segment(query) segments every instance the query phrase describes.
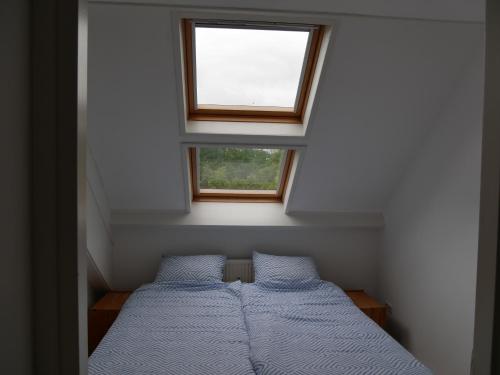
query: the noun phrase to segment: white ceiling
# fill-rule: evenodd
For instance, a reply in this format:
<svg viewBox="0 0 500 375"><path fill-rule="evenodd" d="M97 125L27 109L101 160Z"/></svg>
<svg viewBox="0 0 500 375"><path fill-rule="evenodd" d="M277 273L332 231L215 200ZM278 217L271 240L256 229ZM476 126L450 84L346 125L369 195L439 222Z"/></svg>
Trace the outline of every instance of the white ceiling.
<svg viewBox="0 0 500 375"><path fill-rule="evenodd" d="M483 29L480 23L444 22L344 15L337 17L335 39L318 97L316 112L309 137L303 141L307 148L304 162L298 176L295 193L289 207L296 211L380 211L409 161L435 120L464 70L480 51ZM169 7L158 6L114 5L93 3L89 10L89 109L88 126L89 144L100 171L112 210L181 210L185 208L180 142L192 140L189 136L181 137L178 124L178 110L174 68L174 59L180 58L173 54ZM313 1L315 8L321 2ZM461 1L464 6L471 2Z"/></svg>
<svg viewBox="0 0 500 375"><path fill-rule="evenodd" d="M310 0L306 1L302 0L195 0L90 0L91 3L115 3L142 4L146 5L157 4L182 7L204 7L242 9L258 9L278 11L291 11L296 12L350 14L407 18L463 21L484 22L485 6L485 0Z"/></svg>

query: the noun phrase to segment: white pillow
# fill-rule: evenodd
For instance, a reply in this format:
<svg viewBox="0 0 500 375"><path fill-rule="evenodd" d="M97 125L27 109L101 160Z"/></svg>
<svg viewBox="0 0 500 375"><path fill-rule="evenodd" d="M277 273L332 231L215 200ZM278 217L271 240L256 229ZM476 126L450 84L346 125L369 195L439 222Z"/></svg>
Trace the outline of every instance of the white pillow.
<svg viewBox="0 0 500 375"><path fill-rule="evenodd" d="M312 258L305 256L278 256L259 253L254 251L253 256L253 264L255 272L255 282L260 285L272 287L295 288L300 288L313 286L317 286L321 280Z"/></svg>
<svg viewBox="0 0 500 375"><path fill-rule="evenodd" d="M215 282L221 282L223 279L223 275L226 256L222 255L197 255L193 256L169 256L163 257L154 282L164 281Z"/></svg>

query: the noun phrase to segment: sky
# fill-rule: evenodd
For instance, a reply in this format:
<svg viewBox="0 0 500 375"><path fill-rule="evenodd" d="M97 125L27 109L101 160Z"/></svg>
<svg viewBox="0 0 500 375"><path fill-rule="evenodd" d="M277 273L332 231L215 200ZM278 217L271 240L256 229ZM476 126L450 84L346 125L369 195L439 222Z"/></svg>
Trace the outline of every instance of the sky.
<svg viewBox="0 0 500 375"><path fill-rule="evenodd" d="M198 104L242 105L292 107L294 106L308 38L308 32L297 31L261 30L195 27L197 99Z"/></svg>

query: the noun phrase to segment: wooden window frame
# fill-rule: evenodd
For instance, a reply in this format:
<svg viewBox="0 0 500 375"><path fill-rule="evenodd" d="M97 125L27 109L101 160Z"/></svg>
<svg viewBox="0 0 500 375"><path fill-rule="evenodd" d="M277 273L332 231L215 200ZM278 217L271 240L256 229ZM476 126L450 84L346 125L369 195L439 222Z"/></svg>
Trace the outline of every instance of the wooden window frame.
<svg viewBox="0 0 500 375"><path fill-rule="evenodd" d="M197 157L198 147L193 146L188 149L192 199L193 202L237 202L260 203L282 203L288 184L295 154L295 150L291 149L287 149L281 172L280 183L276 193L252 193L251 190L244 193L237 192L235 189L228 192L212 192L208 193L200 191L198 183L198 161Z"/></svg>
<svg viewBox="0 0 500 375"><path fill-rule="evenodd" d="M187 19L182 20L184 59L187 120L206 121L271 123L303 124L305 112L310 95L313 78L315 73L324 33L324 27L320 25L306 25L281 23L264 23L228 21L214 21ZM255 29L304 30L309 30L310 34L302 71L294 110L289 112L278 107L270 110L271 107L220 105L207 105L197 106L195 96L196 85L195 78L194 46L193 33L196 24L211 25L215 27L240 28L250 25Z"/></svg>

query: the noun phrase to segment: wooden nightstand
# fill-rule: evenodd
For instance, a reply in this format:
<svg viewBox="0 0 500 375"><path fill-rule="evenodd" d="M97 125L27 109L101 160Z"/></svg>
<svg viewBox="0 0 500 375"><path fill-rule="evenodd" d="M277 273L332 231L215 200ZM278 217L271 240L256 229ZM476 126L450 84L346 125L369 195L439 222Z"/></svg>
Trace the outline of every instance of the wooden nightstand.
<svg viewBox="0 0 500 375"><path fill-rule="evenodd" d="M387 306L377 301L371 297L362 290L347 290L346 293L353 301L355 305L369 317L377 323L383 328L385 328L386 321L387 317Z"/></svg>
<svg viewBox="0 0 500 375"><path fill-rule="evenodd" d="M121 292L109 292L103 297L92 307L88 310L88 352L89 356L93 352L108 330L118 315L123 305L131 294L128 290Z"/></svg>

